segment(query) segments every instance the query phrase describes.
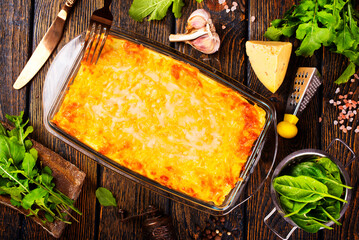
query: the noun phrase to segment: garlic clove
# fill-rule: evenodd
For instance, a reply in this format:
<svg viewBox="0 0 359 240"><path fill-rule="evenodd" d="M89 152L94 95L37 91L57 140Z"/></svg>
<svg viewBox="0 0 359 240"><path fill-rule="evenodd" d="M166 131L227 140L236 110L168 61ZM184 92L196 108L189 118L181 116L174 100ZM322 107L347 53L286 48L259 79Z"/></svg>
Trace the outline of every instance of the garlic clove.
<svg viewBox="0 0 359 240"><path fill-rule="evenodd" d="M191 31L193 29L199 29L204 27L205 25L206 27L207 21L201 16L195 16L191 18L188 22L188 26L186 27L187 31Z"/></svg>
<svg viewBox="0 0 359 240"><path fill-rule="evenodd" d="M191 31L191 33L181 34L170 34L169 39L170 42L176 42L187 41L195 39L206 34L208 34L208 30L205 28L199 28L201 29Z"/></svg>
<svg viewBox="0 0 359 240"><path fill-rule="evenodd" d="M205 10L203 9L197 9L192 13L187 21L188 26L186 27L187 31L189 31L193 29L199 29L206 26L207 23L212 23L210 14Z"/></svg>
<svg viewBox="0 0 359 240"><path fill-rule="evenodd" d="M217 33L214 32L214 33L204 35L193 40L186 42L189 44L194 48L206 54L211 54L217 52L220 46L220 39Z"/></svg>
<svg viewBox="0 0 359 240"><path fill-rule="evenodd" d="M186 32L185 34L171 34L168 39L172 42L176 42L183 41L189 44L196 49L206 54L211 54L218 51L220 44L220 39L216 31L215 27L213 23L210 14L206 10L202 9L198 9L192 13L187 21Z"/></svg>

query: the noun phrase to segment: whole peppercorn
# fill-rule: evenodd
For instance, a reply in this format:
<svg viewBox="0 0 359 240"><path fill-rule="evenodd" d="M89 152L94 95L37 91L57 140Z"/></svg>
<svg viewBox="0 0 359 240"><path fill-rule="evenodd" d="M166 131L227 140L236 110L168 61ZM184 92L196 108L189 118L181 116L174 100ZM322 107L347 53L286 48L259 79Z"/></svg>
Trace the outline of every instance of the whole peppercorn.
<svg viewBox="0 0 359 240"><path fill-rule="evenodd" d="M197 225L196 230L197 231L194 237L195 240L203 240L207 239L214 240L238 240L239 238L239 232L237 228L233 228L233 226L238 226L238 224L237 223L233 223L229 221L224 217L211 217L205 224L205 225L204 229L200 232L199 233L199 228Z"/></svg>

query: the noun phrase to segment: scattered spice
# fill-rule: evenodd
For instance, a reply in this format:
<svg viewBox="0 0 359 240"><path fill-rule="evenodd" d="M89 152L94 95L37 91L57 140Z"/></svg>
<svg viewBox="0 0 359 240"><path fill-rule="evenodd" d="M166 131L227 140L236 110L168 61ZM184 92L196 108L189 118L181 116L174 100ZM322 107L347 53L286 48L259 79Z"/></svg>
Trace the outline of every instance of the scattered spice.
<svg viewBox="0 0 359 240"><path fill-rule="evenodd" d="M235 227L239 224L234 224L229 221L223 216L221 217L210 217L210 218L206 223L204 229L202 229L198 226L196 227L196 231L194 234L193 239L198 240L206 240L210 239L219 240L239 240L239 231L240 230Z"/></svg>
<svg viewBox="0 0 359 240"><path fill-rule="evenodd" d="M339 129L344 133L346 133L349 131L354 130L355 134L359 132L359 126L355 127L354 128L353 124L356 124L355 117L357 114L357 110L359 107L359 101L354 99L354 92L351 91L346 94L342 95L342 94L338 95L338 100L332 99L329 100L329 104L331 104L335 107L337 107L340 111L337 117L337 120L334 120L333 123L336 127L339 123L340 125ZM340 91L340 88L338 87L335 92L337 95Z"/></svg>

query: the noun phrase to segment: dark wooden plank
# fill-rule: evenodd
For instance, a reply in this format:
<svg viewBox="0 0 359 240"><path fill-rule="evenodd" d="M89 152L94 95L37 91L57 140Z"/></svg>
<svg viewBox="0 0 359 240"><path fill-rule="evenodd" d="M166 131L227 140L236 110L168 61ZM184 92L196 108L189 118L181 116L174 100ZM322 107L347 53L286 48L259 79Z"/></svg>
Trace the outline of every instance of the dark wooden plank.
<svg viewBox="0 0 359 240"><path fill-rule="evenodd" d="M91 13L88 7L95 5L96 1L82 1L78 1L70 15L64 30L64 35L58 46L48 61L35 77L30 84L30 109L29 116L35 130L33 134L34 138L61 155L63 157L77 166L86 173L86 177L82 191L76 203L76 207L84 214L81 216L76 216L80 223L75 222L67 227L64 232L62 238L67 239L73 238L74 239L93 239L94 235L96 198L95 194L97 178L97 164L87 157L70 147L47 132L44 127L43 122L42 96L43 86L47 72L54 58L64 45L87 28L87 23ZM59 0L50 2L46 1L37 1L34 10L35 15L34 18L33 51L51 24L62 7L63 1ZM51 237L30 221L26 220L22 234L28 239L46 239ZM103 1L98 1L98 4Z"/></svg>
<svg viewBox="0 0 359 240"><path fill-rule="evenodd" d="M308 148L315 148L320 147L318 127L318 121L320 109L318 104L320 98L318 92L302 114L297 125L299 132L295 138L291 139L284 139L279 136L278 153L275 166L287 155L297 150ZM291 91L295 74L298 67L317 67L320 71L320 64L321 55L306 59L295 56L294 51L299 44L293 41L293 51L285 79L282 85L274 95L266 89L260 82L251 68L249 66L249 71L248 80L250 88L271 100L276 109L278 118L278 122L283 120L284 113L288 95ZM250 0L249 27L249 40L266 40L263 36L271 21L282 16L293 4L296 4L300 1L264 1ZM270 179L265 182L263 189L252 199L248 201L248 206L247 239L277 239L277 236L264 224L263 219L274 207L270 194ZM301 230L298 230L293 234L292 239L317 239L321 236L317 234L308 234ZM260 166L253 175L263 176L261 172L270 167L270 162L265 162L264 164L260 164ZM280 223L284 225L275 224L281 230L283 235L291 229L290 226ZM250 183L256 186L259 184L258 179L253 177ZM269 158L264 152L263 159ZM254 190L249 188L250 192Z"/></svg>
<svg viewBox="0 0 359 240"><path fill-rule="evenodd" d="M150 190L107 168L103 168L100 185L107 188L113 192L118 202L119 207L125 210L128 215L132 215L139 214L147 208L150 204L158 208L165 214L169 214L169 200ZM146 38L151 42L155 41L164 44L169 45L168 38L171 31L171 27L173 24L173 17L170 11L162 21L150 21L137 22L130 18L128 12L132 1L128 0L126 1L113 1L112 7L114 18L114 26L118 27L126 31L134 33ZM100 213L98 239L142 239L143 218L139 218L123 223L119 223L120 217L116 208L101 207ZM118 234L114 235L114 231Z"/></svg>
<svg viewBox="0 0 359 240"><path fill-rule="evenodd" d="M341 111L336 107L328 102L332 99L339 101L344 101L338 98L341 95L348 95L348 99L357 100L359 92L358 89L358 79L355 83L350 82L338 86L333 82L337 79L347 66L348 62L346 58L340 55L326 52L324 56L323 65L323 76L324 80L323 89L323 108L322 106L323 121L321 125L321 130L322 136L321 143L324 150L334 138L340 138L352 148L355 153L359 153L358 136L354 131L358 123L358 115L355 116L353 122L345 120L343 124L334 125L334 120L338 120L338 116ZM324 239L359 239L359 228L359 218L358 213L359 209L359 205L358 201L359 197L358 187L359 183L359 178L357 171L359 164L357 160L347 168L347 170L351 178L351 186L354 186L350 207L340 221L343 226L334 226L334 230L323 230ZM347 163L351 157L351 155L342 144L336 144L328 151L342 163ZM345 133L339 129L341 125L354 127L346 133ZM339 93L335 93L337 88L341 89ZM354 95L347 94L352 91Z"/></svg>
<svg viewBox="0 0 359 240"><path fill-rule="evenodd" d="M16 115L20 113L20 111L27 111L26 106L26 89L19 91L12 88L14 82L21 70L21 66L25 63L29 53L28 52L30 43L29 38L29 34L31 19L31 1L27 0L13 1L11 0L2 2L0 12L3 20L0 23L0 88L0 120L5 120L5 114ZM24 217L13 209L0 205L0 239L17 239L22 228L21 223Z"/></svg>
<svg viewBox="0 0 359 240"><path fill-rule="evenodd" d="M245 13L240 11L238 7L235 11L228 13L222 8L213 8L213 3L218 5L218 1L204 1L200 4L193 1L187 1L181 18L176 21L176 33L184 33L188 17L191 13L197 9L202 8L210 12L214 24L221 40L221 45L218 52L210 55L204 54L196 50L189 45L184 43L176 43L175 48L184 53L209 65L212 69L220 71L233 78L232 83L236 84L245 82L246 71L244 45L247 34L247 23L245 20ZM208 213L202 212L173 201L173 215L177 228L180 233L179 239L185 239L194 238L198 232L202 232L207 228L211 229L212 225L207 226L213 217ZM235 239L243 239L243 208L240 207L224 218L228 226L229 230L233 229L234 224L238 230Z"/></svg>

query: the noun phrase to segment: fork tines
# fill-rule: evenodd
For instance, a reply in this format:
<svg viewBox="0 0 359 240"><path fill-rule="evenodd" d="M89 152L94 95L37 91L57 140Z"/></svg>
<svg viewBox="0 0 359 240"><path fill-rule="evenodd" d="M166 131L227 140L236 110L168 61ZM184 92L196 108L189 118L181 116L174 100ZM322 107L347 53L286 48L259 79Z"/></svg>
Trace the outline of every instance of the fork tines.
<svg viewBox="0 0 359 240"><path fill-rule="evenodd" d="M91 65L95 61L95 65L99 58L106 41L108 35L113 21L113 17L109 9L110 3L111 5L111 0L105 0L104 7L93 12L91 17L90 24L87 30L85 40L85 53L84 51L83 61L89 61Z"/></svg>

